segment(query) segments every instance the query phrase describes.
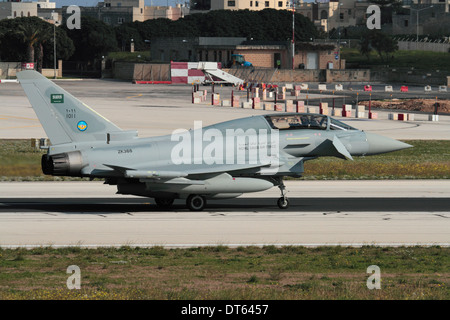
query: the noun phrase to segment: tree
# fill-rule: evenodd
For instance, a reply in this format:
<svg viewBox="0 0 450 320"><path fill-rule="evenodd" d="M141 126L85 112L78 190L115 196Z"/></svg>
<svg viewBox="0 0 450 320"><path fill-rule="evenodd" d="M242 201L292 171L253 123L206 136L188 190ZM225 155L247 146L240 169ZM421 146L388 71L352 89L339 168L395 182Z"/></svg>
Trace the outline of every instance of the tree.
<svg viewBox="0 0 450 320"><path fill-rule="evenodd" d="M38 56L36 60L36 70L41 73L42 73L43 64L44 56L44 48L43 44L52 39L53 33L53 27L49 25L44 27L42 27L39 34L38 45Z"/></svg>
<svg viewBox="0 0 450 320"><path fill-rule="evenodd" d="M115 28L115 31L117 42L119 46L122 50L125 50L125 47L130 43L132 38L135 45L135 49L136 51L140 51L145 50L145 43L140 34L136 29L130 26L125 24L126 25L121 25Z"/></svg>
<svg viewBox="0 0 450 320"><path fill-rule="evenodd" d="M374 29L365 33L360 42L360 53L366 56L370 61L370 53L373 49L377 52L379 56L382 61L389 61L393 53L398 50L398 46L397 41L392 38L387 34L375 29Z"/></svg>
<svg viewBox="0 0 450 320"><path fill-rule="evenodd" d="M67 35L65 26L57 26L53 31L53 25L49 25L48 31L48 36L45 41L43 41L40 47L45 54L42 58L42 65L48 67L53 66L54 62L54 48L53 33L55 30L56 46L56 55L58 60L66 60L71 57L75 50L75 47L73 42Z"/></svg>
<svg viewBox="0 0 450 320"><path fill-rule="evenodd" d="M21 17L13 19L5 19L0 21L0 41L2 45L0 48L0 58L4 61L37 62L38 69L41 70L43 66L48 66L53 65L53 25L48 23L37 17ZM62 59L65 59L73 53L74 49L73 42L67 36L65 30L61 27L56 27L57 56ZM35 54L36 50L38 53L37 60Z"/></svg>
<svg viewBox="0 0 450 320"><path fill-rule="evenodd" d="M377 31L379 32L373 32L372 38L372 42L371 42L374 49L376 50L382 61L389 61L393 53L398 50L398 45L396 40L395 40L385 33L381 32ZM384 58L383 56L384 53Z"/></svg>
<svg viewBox="0 0 450 320"><path fill-rule="evenodd" d="M37 21L33 17L32 19L24 18L16 18L22 20L18 25L16 31L18 35L22 38L26 45L27 51L27 62L35 62L35 47L45 34L42 28Z"/></svg>
<svg viewBox="0 0 450 320"><path fill-rule="evenodd" d="M360 46L359 50L362 55L366 56L367 60L370 61L370 54L372 50L371 42L369 37L365 36L360 40L359 44Z"/></svg>
<svg viewBox="0 0 450 320"><path fill-rule="evenodd" d="M154 19L141 22L135 22L127 24L128 27L137 29L142 39L149 39L160 37L244 37L255 40L276 41L284 41L292 39L292 12L285 10L265 9L260 11L240 10L215 10L204 13L192 14L180 19L174 21L167 19ZM302 15L295 13L295 41L310 41L311 38L319 38L321 35L310 20Z"/></svg>
<svg viewBox="0 0 450 320"><path fill-rule="evenodd" d="M82 29L76 29L68 30L67 33L69 37L73 42L75 46L75 53L69 58L78 61L82 61L89 65L94 65L95 61L99 60L109 52L118 50L116 36L114 28L95 18L87 16L82 16L81 21Z"/></svg>

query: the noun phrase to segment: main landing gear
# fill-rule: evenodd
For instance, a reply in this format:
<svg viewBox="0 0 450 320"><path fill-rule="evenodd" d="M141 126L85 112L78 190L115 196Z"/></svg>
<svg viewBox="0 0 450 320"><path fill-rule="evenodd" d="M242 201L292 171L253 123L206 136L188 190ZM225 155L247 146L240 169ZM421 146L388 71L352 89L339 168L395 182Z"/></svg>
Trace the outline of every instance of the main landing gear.
<svg viewBox="0 0 450 320"><path fill-rule="evenodd" d="M280 177L278 186L281 192L281 197L277 200L277 204L280 209L287 209L289 206L289 201L286 195L286 189L284 184L281 178Z"/></svg>
<svg viewBox="0 0 450 320"><path fill-rule="evenodd" d="M188 208L192 211L201 211L205 208L206 204L206 198L200 195L192 194L190 195L189 195L186 201L186 204Z"/></svg>
<svg viewBox="0 0 450 320"><path fill-rule="evenodd" d="M187 207L192 211L202 211L205 207L207 202L206 201L205 197L200 195L194 194L192 194L187 197L186 202ZM172 198L155 198L155 202L157 206L161 209L170 209L174 203L174 199Z"/></svg>

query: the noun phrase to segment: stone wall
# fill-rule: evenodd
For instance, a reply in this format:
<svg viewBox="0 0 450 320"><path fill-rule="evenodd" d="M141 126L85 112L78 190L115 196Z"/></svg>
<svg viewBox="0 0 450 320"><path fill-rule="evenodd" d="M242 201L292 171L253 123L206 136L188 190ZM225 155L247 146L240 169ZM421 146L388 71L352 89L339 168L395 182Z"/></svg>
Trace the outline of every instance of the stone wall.
<svg viewBox="0 0 450 320"><path fill-rule="evenodd" d="M283 82L325 82L329 83L334 82L370 82L370 70L329 70L325 69L309 70L303 70L295 69L297 70L281 69L273 69L273 72L266 71L268 75L272 73L271 77L266 78L266 81L261 82L274 82L272 83ZM244 78L246 81L250 81L249 76Z"/></svg>
<svg viewBox="0 0 450 320"><path fill-rule="evenodd" d="M450 52L450 43L444 43L428 42L402 41L398 41L399 50L415 50L424 51L443 52L447 53Z"/></svg>
<svg viewBox="0 0 450 320"><path fill-rule="evenodd" d="M296 70L280 69L275 72L270 82L323 82L327 79L321 79L321 70Z"/></svg>
<svg viewBox="0 0 450 320"><path fill-rule="evenodd" d="M21 63L19 62L0 62L0 78L3 79L8 79L12 77L16 78L16 73L19 71L21 71Z"/></svg>
<svg viewBox="0 0 450 320"><path fill-rule="evenodd" d="M134 77L135 63L123 62L116 62L114 65L113 70L113 74L114 78L124 80L133 80Z"/></svg>
<svg viewBox="0 0 450 320"><path fill-rule="evenodd" d="M127 80L131 81L135 80L158 81L170 81L170 64L146 64L142 63L122 62L115 62L112 73L115 79Z"/></svg>
<svg viewBox="0 0 450 320"><path fill-rule="evenodd" d="M42 68L42 73L44 76L53 78L55 73L55 70L52 68L44 68L43 70ZM62 77L62 60L58 60L58 67L56 70L56 76L58 77Z"/></svg>
<svg viewBox="0 0 450 320"><path fill-rule="evenodd" d="M351 70L326 70L326 82L332 83L335 82L339 83L342 82L369 82L371 79L371 71L367 69L354 69L356 70L350 69Z"/></svg>
<svg viewBox="0 0 450 320"><path fill-rule="evenodd" d="M22 63L20 62L0 62L0 78L3 79L15 78L17 73L21 71L22 69ZM54 77L54 69L52 68L45 68L42 70L42 74L47 77ZM57 76L58 77L62 77L62 60L58 60L58 69L56 70Z"/></svg>

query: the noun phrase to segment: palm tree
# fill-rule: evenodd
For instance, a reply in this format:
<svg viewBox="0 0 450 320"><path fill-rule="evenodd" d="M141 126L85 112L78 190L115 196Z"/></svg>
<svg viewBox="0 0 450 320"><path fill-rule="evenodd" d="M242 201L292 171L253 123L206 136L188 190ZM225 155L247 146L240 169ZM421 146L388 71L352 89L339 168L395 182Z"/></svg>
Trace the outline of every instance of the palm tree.
<svg viewBox="0 0 450 320"><path fill-rule="evenodd" d="M42 73L43 62L44 56L44 51L43 46L46 42L50 40L53 41L53 28L49 25L50 26L43 27L39 33L38 38L38 43L39 45L38 49L37 66L36 70L41 73Z"/></svg>
<svg viewBox="0 0 450 320"><path fill-rule="evenodd" d="M34 46L38 43L39 39L40 29L37 24L31 23L33 22L28 20L27 21L25 17L22 21L17 27L16 33L18 33L23 39L27 46L27 62L35 62L35 51Z"/></svg>
<svg viewBox="0 0 450 320"><path fill-rule="evenodd" d="M50 40L53 36L53 31L51 25L47 23L36 17L25 17L23 18L16 18L18 23L16 31L16 34L18 34L26 44L27 48L27 62L36 62L36 67L37 71L42 72L42 66L44 53L43 52L43 44ZM35 50L36 46L38 50L38 55L36 60L35 54Z"/></svg>

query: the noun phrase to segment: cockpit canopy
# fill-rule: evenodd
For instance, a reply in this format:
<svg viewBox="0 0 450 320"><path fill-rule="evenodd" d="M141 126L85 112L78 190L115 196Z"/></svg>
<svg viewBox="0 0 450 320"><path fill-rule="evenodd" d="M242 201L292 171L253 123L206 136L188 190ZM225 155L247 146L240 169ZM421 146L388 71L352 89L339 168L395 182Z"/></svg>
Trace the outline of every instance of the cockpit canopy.
<svg viewBox="0 0 450 320"><path fill-rule="evenodd" d="M284 130L308 129L319 130L358 130L342 122L324 115L312 114L292 114L288 115L284 115L269 115L265 116L265 118L273 129Z"/></svg>

